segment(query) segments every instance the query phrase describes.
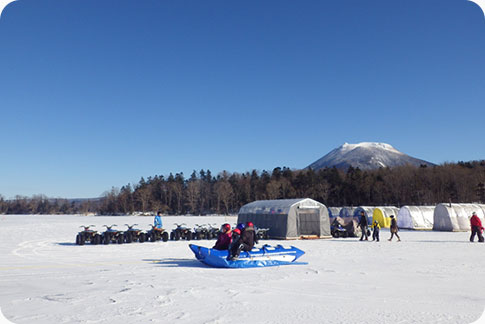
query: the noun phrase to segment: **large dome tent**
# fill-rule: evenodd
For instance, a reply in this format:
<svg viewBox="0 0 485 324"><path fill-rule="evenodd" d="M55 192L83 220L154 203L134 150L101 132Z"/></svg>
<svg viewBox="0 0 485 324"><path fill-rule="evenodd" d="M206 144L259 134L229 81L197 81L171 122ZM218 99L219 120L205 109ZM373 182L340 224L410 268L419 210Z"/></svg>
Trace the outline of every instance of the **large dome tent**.
<svg viewBox="0 0 485 324"><path fill-rule="evenodd" d="M249 203L241 207L238 214L238 223L245 223L249 221L253 222L256 227L263 228L269 228L268 234L271 238L280 239L297 239L303 237L308 237L331 238L330 226L327 207L317 201L307 198L299 199L262 200Z"/></svg>
<svg viewBox="0 0 485 324"><path fill-rule="evenodd" d="M481 204L461 204L443 203L437 205L434 211L433 218L433 230L440 231L470 231L470 224L469 219L474 211L476 212L478 217L483 221L485 220L485 205Z"/></svg>
<svg viewBox="0 0 485 324"><path fill-rule="evenodd" d="M390 206L388 207L375 207L372 214L372 222L373 222L377 220L379 224L382 228L389 228L391 223L391 219L390 216L393 216L397 218L397 216L399 209L396 207Z"/></svg>
<svg viewBox="0 0 485 324"><path fill-rule="evenodd" d="M399 228L407 229L422 230L432 230L434 221L434 206L404 206L400 208L397 217L397 224Z"/></svg>

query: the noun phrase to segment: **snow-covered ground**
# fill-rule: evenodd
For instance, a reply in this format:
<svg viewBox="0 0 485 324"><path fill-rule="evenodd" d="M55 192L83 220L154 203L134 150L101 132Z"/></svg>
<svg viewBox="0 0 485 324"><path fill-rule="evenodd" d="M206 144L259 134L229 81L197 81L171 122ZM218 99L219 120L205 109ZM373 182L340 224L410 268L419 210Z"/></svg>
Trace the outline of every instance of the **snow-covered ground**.
<svg viewBox="0 0 485 324"><path fill-rule="evenodd" d="M0 308L6 318L15 323L148 323L153 322L204 323L471 323L479 318L485 307L485 244L472 244L468 241L469 233L421 232L401 231L402 242L388 242L389 233L386 229L381 232L381 242L360 242L356 239L307 240L295 241L267 241L271 244L293 245L307 252L300 260L309 264L252 269L214 269L196 261L186 241L115 245L77 246L73 243L80 225L95 224L100 231L103 224L138 223L144 230L153 221L151 217L38 216L0 215ZM236 223L236 217L164 217L164 223L170 230L174 223ZM202 245L211 247L215 241L198 241Z"/></svg>

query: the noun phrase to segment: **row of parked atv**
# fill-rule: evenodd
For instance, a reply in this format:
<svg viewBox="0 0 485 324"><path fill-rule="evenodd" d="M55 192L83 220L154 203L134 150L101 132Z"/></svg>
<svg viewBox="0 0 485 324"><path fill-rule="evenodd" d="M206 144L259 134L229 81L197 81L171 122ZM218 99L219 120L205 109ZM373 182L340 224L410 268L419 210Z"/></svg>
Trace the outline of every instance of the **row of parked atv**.
<svg viewBox="0 0 485 324"><path fill-rule="evenodd" d="M87 242L94 244L106 244L115 243L119 244L126 243L138 242L142 243L148 241L154 242L157 241L168 241L168 233L163 230L156 229L152 224L151 229L146 232L140 229L134 228L137 224L130 225L126 223L127 229L123 231L113 228L118 225L114 224L110 226L104 225L106 228L105 232L99 233L98 231L91 229L95 225L81 226L84 229L76 235L76 245L83 245Z"/></svg>
<svg viewBox="0 0 485 324"><path fill-rule="evenodd" d="M129 229L122 231L114 228L116 224L110 226L104 225L106 228L106 232L100 233L90 228L95 225L81 226L84 229L76 235L76 244L83 245L87 242L94 244L127 243L138 242L142 243L147 241L154 242L161 240L165 242L169 240L188 240L197 239L195 240L205 239L209 240L218 237L219 229L210 225L201 225L197 224L193 231L189 228L184 226L186 224L175 224L176 228L172 230L170 234L163 229L157 229L151 224L151 229L145 232L142 230L133 227L139 224L128 225L130 224L125 224Z"/></svg>
<svg viewBox="0 0 485 324"><path fill-rule="evenodd" d="M181 240L198 240L205 239L210 240L218 237L219 229L209 224L205 224L201 225L197 224L193 231L190 228L186 227L184 223L180 224L175 223L176 227L169 233L163 229L158 229L151 225L151 229L145 231L133 227L139 224L130 225L126 224L128 230L122 231L114 228L116 224L110 226L102 225L107 228L104 232L100 233L98 231L91 229L95 225L81 226L84 229L76 235L76 245L83 245L87 242L94 244L106 244L115 243L119 244L137 242L142 243L148 241L152 242L172 240L176 241ZM268 229L257 229L256 233L259 239L268 239Z"/></svg>

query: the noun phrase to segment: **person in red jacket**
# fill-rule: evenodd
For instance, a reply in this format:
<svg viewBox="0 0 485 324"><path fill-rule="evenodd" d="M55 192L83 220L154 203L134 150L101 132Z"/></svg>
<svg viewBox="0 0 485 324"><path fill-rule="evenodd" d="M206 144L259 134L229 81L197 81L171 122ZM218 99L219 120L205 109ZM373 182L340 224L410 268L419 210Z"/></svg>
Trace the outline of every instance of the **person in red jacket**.
<svg viewBox="0 0 485 324"><path fill-rule="evenodd" d="M232 236L231 226L230 225L226 223L221 226L221 230L219 233L218 238L213 249L220 250L227 250L230 244L231 244Z"/></svg>
<svg viewBox="0 0 485 324"><path fill-rule="evenodd" d="M478 237L479 242L484 242L484 238L482 234L483 228L480 218L476 215L476 212L473 212L470 221L471 227L471 231L470 242L474 242L474 238L476 234Z"/></svg>

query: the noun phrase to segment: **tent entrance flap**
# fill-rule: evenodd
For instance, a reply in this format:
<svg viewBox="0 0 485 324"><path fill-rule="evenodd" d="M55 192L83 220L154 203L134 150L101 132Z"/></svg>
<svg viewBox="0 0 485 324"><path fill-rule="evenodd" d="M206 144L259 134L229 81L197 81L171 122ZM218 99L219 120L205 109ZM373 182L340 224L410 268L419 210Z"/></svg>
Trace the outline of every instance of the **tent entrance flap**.
<svg viewBox="0 0 485 324"><path fill-rule="evenodd" d="M320 235L320 209L310 209L304 208L306 209L300 209L297 211L298 229L299 235Z"/></svg>

